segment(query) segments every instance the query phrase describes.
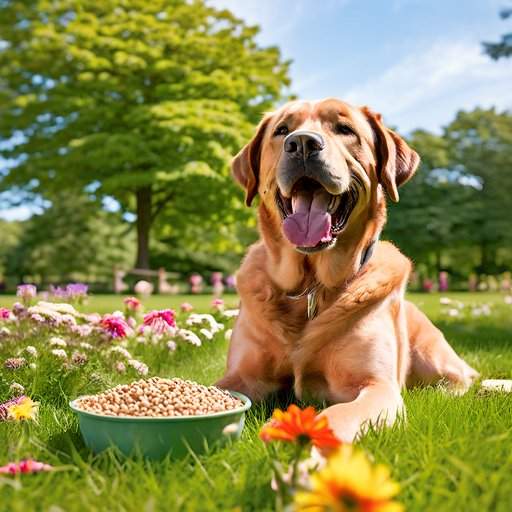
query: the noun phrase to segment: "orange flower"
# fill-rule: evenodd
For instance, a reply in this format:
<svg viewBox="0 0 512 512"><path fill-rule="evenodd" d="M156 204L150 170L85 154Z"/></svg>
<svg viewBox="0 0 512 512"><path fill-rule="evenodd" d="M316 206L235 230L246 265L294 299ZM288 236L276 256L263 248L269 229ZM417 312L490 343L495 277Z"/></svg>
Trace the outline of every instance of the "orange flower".
<svg viewBox="0 0 512 512"><path fill-rule="evenodd" d="M277 440L288 442L297 443L303 445L311 443L318 448L335 448L340 446L341 442L334 434L328 425L328 421L326 417L319 417L313 407L308 407L303 410L293 404L288 407L287 411L283 411L279 409L274 410L271 421L264 426L260 432L260 438L265 442Z"/></svg>

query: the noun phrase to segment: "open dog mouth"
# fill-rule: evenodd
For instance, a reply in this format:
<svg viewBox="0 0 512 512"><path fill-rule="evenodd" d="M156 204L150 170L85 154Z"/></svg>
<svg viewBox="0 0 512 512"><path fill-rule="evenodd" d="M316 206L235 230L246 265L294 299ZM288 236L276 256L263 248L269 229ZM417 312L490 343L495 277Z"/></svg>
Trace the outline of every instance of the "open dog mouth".
<svg viewBox="0 0 512 512"><path fill-rule="evenodd" d="M337 236L343 231L356 204L359 196L357 187L353 185L346 191L339 195L332 195L316 180L309 178L302 178L295 184L290 198L283 197L278 188L276 200L283 219L283 230L285 235L291 243L295 245L298 251L306 253L316 252L331 247L335 244Z"/></svg>

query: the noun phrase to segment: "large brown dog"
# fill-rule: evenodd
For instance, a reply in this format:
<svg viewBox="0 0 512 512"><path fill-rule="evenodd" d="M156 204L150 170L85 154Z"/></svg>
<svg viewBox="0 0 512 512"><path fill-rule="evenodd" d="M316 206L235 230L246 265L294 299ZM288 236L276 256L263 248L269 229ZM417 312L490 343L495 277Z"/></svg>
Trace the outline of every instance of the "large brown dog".
<svg viewBox="0 0 512 512"><path fill-rule="evenodd" d="M245 393L258 401L270 393L292 385L298 398L309 396L335 404L322 411L341 440L350 441L369 424L392 423L403 406L400 390L404 385L416 382L431 383L442 379L460 390L466 390L478 374L457 355L437 328L413 305L403 297L412 264L391 243L377 241L386 220L386 193L392 201L398 201L398 188L414 174L420 158L398 135L384 126L379 115L334 99L316 102L292 102L264 118L251 142L233 160L233 175L245 189L247 206L259 192L259 227L262 240L251 247L237 275L238 290L241 298L241 311L232 335L226 373L217 385Z"/></svg>

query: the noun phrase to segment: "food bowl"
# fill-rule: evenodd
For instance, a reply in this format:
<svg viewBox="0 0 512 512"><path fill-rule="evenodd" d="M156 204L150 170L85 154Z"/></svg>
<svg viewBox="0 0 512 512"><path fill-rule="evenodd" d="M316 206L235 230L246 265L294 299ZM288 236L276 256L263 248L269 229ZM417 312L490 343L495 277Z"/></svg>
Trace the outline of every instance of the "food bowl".
<svg viewBox="0 0 512 512"><path fill-rule="evenodd" d="M213 447L217 447L239 438L244 427L245 413L251 406L251 400L240 392L228 392L243 402L242 406L236 409L210 414L194 416L154 417L110 416L93 413L78 408L76 403L82 396L70 402L71 409L78 415L81 434L87 447L96 454L110 447L117 447L124 455L140 454L149 459L161 459L169 455L173 458L182 458L191 451L198 455Z"/></svg>

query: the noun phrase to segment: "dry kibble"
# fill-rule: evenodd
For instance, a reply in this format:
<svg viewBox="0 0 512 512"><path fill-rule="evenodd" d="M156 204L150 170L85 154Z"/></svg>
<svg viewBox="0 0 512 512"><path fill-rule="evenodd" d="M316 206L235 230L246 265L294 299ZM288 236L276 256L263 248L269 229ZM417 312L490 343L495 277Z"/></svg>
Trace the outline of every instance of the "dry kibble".
<svg viewBox="0 0 512 512"><path fill-rule="evenodd" d="M236 409L243 405L241 401L227 392L214 386L208 387L190 381L177 378L167 379L153 377L146 380L140 380L127 385L119 385L100 394L83 397L77 401L78 408L87 411L110 416L162 417L191 416L208 414Z"/></svg>

